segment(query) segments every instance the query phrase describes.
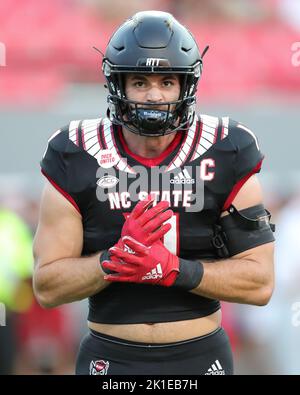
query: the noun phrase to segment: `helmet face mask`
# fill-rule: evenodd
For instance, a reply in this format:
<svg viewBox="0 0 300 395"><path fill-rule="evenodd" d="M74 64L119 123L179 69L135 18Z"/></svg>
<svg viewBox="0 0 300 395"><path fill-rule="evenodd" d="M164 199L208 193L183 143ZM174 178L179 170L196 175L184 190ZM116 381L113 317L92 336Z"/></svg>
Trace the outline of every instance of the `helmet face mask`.
<svg viewBox="0 0 300 395"><path fill-rule="evenodd" d="M119 27L112 37L108 45L102 65L102 69L107 82L109 93L108 97L109 109L108 113L113 123L123 126L135 133L146 136L160 136L180 130L187 130L193 121L194 117L197 85L202 71L202 60L196 43L190 32L172 17L172 15L164 12L149 11L138 13ZM181 87L179 98L175 101L154 103L133 101L126 98L124 86L124 76L129 73L149 75L158 74L179 74Z"/></svg>
<svg viewBox="0 0 300 395"><path fill-rule="evenodd" d="M186 101L179 100L171 102L160 102L159 105L160 109L157 109L158 103L141 102L125 99L121 99L117 96L109 95L110 105L110 115L114 115L111 118L114 123L124 126L134 133L146 136L160 136L175 132L177 130L186 130L193 121L194 111L186 121L183 121L183 118L180 114L185 102ZM120 111L120 113L116 113L116 111Z"/></svg>

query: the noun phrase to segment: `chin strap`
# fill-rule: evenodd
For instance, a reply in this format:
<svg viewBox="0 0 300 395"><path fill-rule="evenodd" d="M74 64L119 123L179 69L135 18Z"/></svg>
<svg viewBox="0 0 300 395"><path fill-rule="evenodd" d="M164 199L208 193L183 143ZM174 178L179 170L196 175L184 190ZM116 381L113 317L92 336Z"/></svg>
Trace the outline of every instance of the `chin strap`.
<svg viewBox="0 0 300 395"><path fill-rule="evenodd" d="M137 108L132 111L132 122L136 127L140 128L146 132L149 132L154 135L164 133L172 126L174 120L174 116L171 112L162 110L156 110L141 108Z"/></svg>

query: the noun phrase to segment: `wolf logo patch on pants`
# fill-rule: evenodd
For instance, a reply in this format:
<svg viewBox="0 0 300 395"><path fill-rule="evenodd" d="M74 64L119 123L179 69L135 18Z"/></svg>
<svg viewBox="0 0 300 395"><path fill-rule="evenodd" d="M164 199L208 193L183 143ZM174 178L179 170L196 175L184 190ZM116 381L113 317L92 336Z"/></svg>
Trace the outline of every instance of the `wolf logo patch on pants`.
<svg viewBox="0 0 300 395"><path fill-rule="evenodd" d="M95 361L91 361L90 366L90 375L107 375L107 373L109 366L109 362L107 361L102 360L99 360Z"/></svg>

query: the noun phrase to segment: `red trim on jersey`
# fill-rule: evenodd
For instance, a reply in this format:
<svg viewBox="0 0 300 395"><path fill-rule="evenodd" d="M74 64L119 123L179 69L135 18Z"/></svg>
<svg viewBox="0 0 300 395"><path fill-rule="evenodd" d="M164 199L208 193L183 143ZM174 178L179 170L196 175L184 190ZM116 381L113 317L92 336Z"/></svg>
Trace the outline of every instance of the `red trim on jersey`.
<svg viewBox="0 0 300 395"><path fill-rule="evenodd" d="M224 126L222 126L221 135L220 139L222 140L224 137Z"/></svg>
<svg viewBox="0 0 300 395"><path fill-rule="evenodd" d="M76 131L76 145L79 146L79 126L77 126Z"/></svg>
<svg viewBox="0 0 300 395"><path fill-rule="evenodd" d="M197 123L195 130L195 131L192 143L189 149L186 159L189 158L190 155L193 148L195 148L195 142L197 138L198 133L200 133L200 120L198 120Z"/></svg>
<svg viewBox="0 0 300 395"><path fill-rule="evenodd" d="M114 132L113 124L111 124L110 128L110 132L112 140L112 142L117 154L119 157L119 161L116 165L116 166L120 171L119 163L122 162L124 163L124 158L123 158L121 153L119 149L117 144L116 143ZM136 174L136 173L128 164L126 160L126 165L125 169L129 169L131 173ZM117 130L117 133L119 133L119 130ZM107 143L105 141L106 145L107 147Z"/></svg>
<svg viewBox="0 0 300 395"><path fill-rule="evenodd" d="M102 120L101 120L99 125L97 127L97 137L100 149L101 151L102 147L102 144L100 136L100 131L102 127Z"/></svg>
<svg viewBox="0 0 300 395"><path fill-rule="evenodd" d="M75 201L69 194L56 184L54 180L42 169L41 170L42 173L54 187L69 201L80 214L81 214L80 210L76 202Z"/></svg>
<svg viewBox="0 0 300 395"><path fill-rule="evenodd" d="M85 151L88 151L86 150L85 137L85 131L83 127L81 125L81 134L82 144Z"/></svg>
<svg viewBox="0 0 300 395"><path fill-rule="evenodd" d="M116 150L118 155L122 158L122 157L121 153L120 153L117 145L115 139L114 131L113 126L111 126L111 130L110 128L112 138L113 144Z"/></svg>
<svg viewBox="0 0 300 395"><path fill-rule="evenodd" d="M100 131L101 130L102 139L104 146L103 144L103 149L107 149L107 145L106 140L104 133L104 125L105 125L103 121L101 127ZM111 129L111 124L110 127Z"/></svg>
<svg viewBox="0 0 300 395"><path fill-rule="evenodd" d="M150 167L158 165L168 156L169 156L172 151L178 146L182 136L180 132L178 132L173 140L167 148L158 156L154 158L145 158L136 154L135 154L129 149L128 145L127 145L122 132L120 128L119 130L119 138L123 148L125 152L137 161L139 162L145 166Z"/></svg>
<svg viewBox="0 0 300 395"><path fill-rule="evenodd" d="M173 159L171 164L170 165L175 163L175 162L180 154L185 143L188 135L189 130L188 130L185 135L182 143L181 144L181 145L174 159ZM182 165L185 163L188 156L187 154L185 158L181 163L178 167L184 166ZM168 170L169 168L171 166L168 166Z"/></svg>
<svg viewBox="0 0 300 395"><path fill-rule="evenodd" d="M216 128L215 129L214 138L213 143L214 145L217 141L218 133L219 124L219 121L218 119L218 124Z"/></svg>
<svg viewBox="0 0 300 395"><path fill-rule="evenodd" d="M176 254L179 258L180 252L180 224L179 217L180 213L174 213L176 217L177 234L176 252L175 256Z"/></svg>
<svg viewBox="0 0 300 395"><path fill-rule="evenodd" d="M202 135L203 127L203 122L200 116L199 121L200 122L199 129L199 133L197 142L195 146L194 145L195 149L193 155L191 159L191 161L193 161L195 157L197 152L197 148L198 148Z"/></svg>
<svg viewBox="0 0 300 395"><path fill-rule="evenodd" d="M251 176L259 171L262 165L263 158L249 173L235 184L232 190L224 204L222 211L223 211L227 210L240 190L242 187Z"/></svg>

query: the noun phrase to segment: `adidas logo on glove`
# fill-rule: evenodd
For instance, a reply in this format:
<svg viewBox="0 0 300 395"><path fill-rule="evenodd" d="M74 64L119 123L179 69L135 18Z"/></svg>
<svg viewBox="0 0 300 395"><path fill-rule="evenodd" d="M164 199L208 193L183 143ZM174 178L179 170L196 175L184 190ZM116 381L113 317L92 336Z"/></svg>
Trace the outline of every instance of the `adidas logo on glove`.
<svg viewBox="0 0 300 395"><path fill-rule="evenodd" d="M146 275L142 277L142 281L143 280L155 279L162 278L162 268L160 263L158 263L155 268L150 271L151 272L146 273Z"/></svg>

